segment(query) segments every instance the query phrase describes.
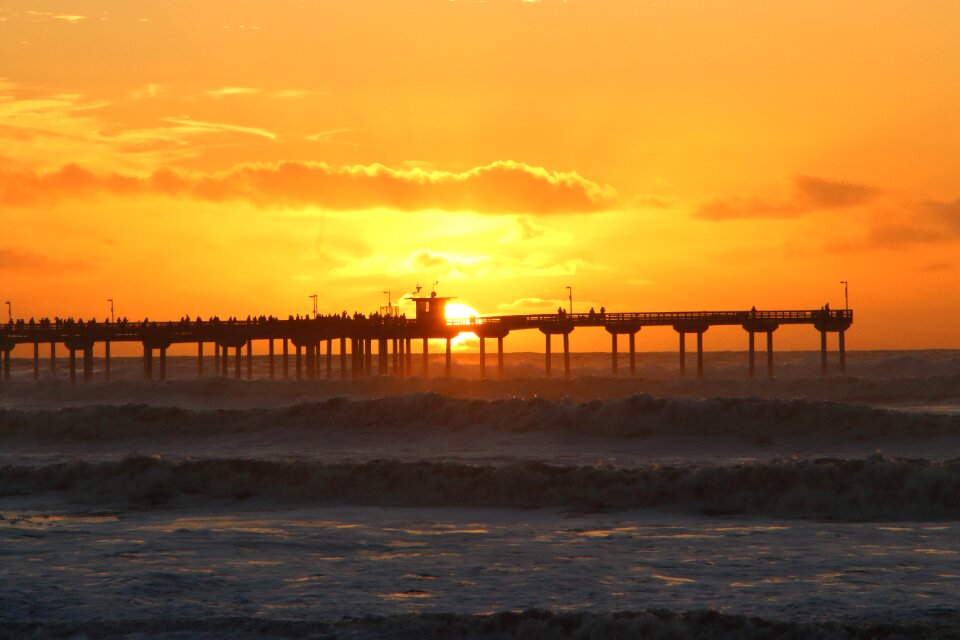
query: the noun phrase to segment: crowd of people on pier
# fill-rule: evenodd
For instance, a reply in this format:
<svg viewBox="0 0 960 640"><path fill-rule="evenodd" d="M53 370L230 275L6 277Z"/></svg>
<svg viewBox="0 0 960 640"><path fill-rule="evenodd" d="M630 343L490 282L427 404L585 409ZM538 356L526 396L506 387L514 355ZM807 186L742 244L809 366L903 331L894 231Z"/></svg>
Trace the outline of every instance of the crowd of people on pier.
<svg viewBox="0 0 960 640"><path fill-rule="evenodd" d="M244 319L233 316L224 318L214 315L204 320L200 315L193 318L188 315L182 316L178 321L168 322L151 321L147 316L141 321L130 321L126 316L112 320L108 319L98 321L95 317L87 319L67 317L16 319L10 319L5 327L9 330L22 331L35 329L44 330L73 331L96 327L114 327L120 329L150 327L177 327L184 328L208 325L266 325L281 322L292 322L342 326L347 323L368 326L388 326L405 324L407 319L405 314L395 315L378 313L364 314L356 312L351 315L346 310L339 314L289 315L285 320L273 315L248 316Z"/></svg>

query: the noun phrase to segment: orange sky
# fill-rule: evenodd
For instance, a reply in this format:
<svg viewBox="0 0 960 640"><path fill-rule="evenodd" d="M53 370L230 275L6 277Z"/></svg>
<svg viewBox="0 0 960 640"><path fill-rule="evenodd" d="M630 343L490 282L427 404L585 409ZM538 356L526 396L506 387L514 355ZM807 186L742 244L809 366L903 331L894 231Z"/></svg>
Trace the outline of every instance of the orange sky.
<svg viewBox="0 0 960 640"><path fill-rule="evenodd" d="M651 310L842 307L842 280L849 280L856 321L847 341L851 348L960 347L960 38L960 3L950 0L843 2L820 0L569 0L565 2L410 0L222 0L145 2L6 0L0 14L0 298L13 301L15 315L104 316L111 297L129 318L306 313L318 292L322 311L373 311L386 299L432 283L486 314L554 311L573 285L575 309ZM817 348L813 330L783 329L777 337L782 347ZM707 335L707 348L744 348L744 332L720 330ZM649 330L640 340L641 348L674 348L673 332ZM573 341L578 350L607 346L603 333L581 332Z"/></svg>

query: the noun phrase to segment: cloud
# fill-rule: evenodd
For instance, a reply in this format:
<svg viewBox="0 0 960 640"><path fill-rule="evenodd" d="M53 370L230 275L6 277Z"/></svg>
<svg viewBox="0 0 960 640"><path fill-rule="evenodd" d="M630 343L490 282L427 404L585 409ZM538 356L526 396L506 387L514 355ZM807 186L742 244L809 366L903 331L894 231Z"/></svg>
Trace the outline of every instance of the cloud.
<svg viewBox="0 0 960 640"><path fill-rule="evenodd" d="M799 176L794 179L794 183L797 193L797 204L806 205L808 210L841 208L858 206L869 203L881 194L881 190L875 187L850 182L829 180L810 176Z"/></svg>
<svg viewBox="0 0 960 640"><path fill-rule="evenodd" d="M895 219L883 218L875 221L869 229L866 241L870 246L891 249L900 249L911 245L940 243L960 240L960 199L952 201L923 201L906 208Z"/></svg>
<svg viewBox="0 0 960 640"><path fill-rule="evenodd" d="M933 223L944 227L946 231L958 236L960 236L960 198L949 202L935 201L928 201L922 204L927 211Z"/></svg>
<svg viewBox="0 0 960 640"><path fill-rule="evenodd" d="M224 87L205 92L208 96L219 99L236 96L249 95L254 95L261 92L259 88L242 87Z"/></svg>
<svg viewBox="0 0 960 640"><path fill-rule="evenodd" d="M96 173L77 165L67 165L55 171L39 173L12 169L0 169L0 205L21 207L48 205L64 199L86 199L103 196L126 197L157 195L211 202L245 201L260 207L315 207L335 211L381 208L403 211L439 210L460 212L467 211L489 214L538 214L542 215L604 211L617 203L614 188L590 181L573 172L555 172L514 161L499 161L462 172L430 171L419 169L395 170L377 164L336 167L318 163L288 162L276 164L243 165L224 173L188 174L165 169L143 176L115 173Z"/></svg>
<svg viewBox="0 0 960 640"><path fill-rule="evenodd" d="M306 136L306 140L317 142L328 142L335 136L353 131L352 129L346 128L339 128L319 132L311 135Z"/></svg>
<svg viewBox="0 0 960 640"><path fill-rule="evenodd" d="M0 271L9 271L46 272L65 269L87 269L89 265L80 261L64 260L55 260L44 255L21 249L9 247L0 247Z"/></svg>
<svg viewBox="0 0 960 640"><path fill-rule="evenodd" d="M199 121L188 118L161 118L162 121L204 131L216 131L240 133L263 137L272 140L276 140L278 136L273 132L263 129L223 123L218 123Z"/></svg>
<svg viewBox="0 0 960 640"><path fill-rule="evenodd" d="M870 203L883 193L880 189L867 185L810 176L798 176L793 179L794 192L789 199L781 201L772 201L752 196L734 196L717 199L702 205L694 212L694 217L714 221L753 219L790 219L821 211L857 207Z"/></svg>

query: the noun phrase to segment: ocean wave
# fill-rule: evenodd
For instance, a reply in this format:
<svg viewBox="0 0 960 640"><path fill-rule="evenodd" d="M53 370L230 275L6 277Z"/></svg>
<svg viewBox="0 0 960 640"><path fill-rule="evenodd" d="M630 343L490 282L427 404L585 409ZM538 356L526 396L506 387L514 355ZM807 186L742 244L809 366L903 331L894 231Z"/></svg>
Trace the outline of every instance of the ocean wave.
<svg viewBox="0 0 960 640"><path fill-rule="evenodd" d="M81 461L38 466L6 466L0 469L0 496L44 496L54 492L65 502L104 507L158 507L258 498L273 504L420 506L424 507L468 506L515 508L556 508L584 511L660 508L710 514L757 514L801 518L823 518L856 521L960 518L960 459L938 462L873 456L863 459L774 460L766 463L621 468L608 465L558 466L535 462L490 466L435 462L406 462L383 460L361 463L288 462L236 459L169 461L159 457L131 456L118 461L96 463Z"/></svg>
<svg viewBox="0 0 960 640"><path fill-rule="evenodd" d="M630 638L671 638L749 640L788 638L796 640L850 640L863 638L920 639L956 638L960 630L960 621L953 611L906 621L879 622L861 621L783 621L720 613L710 610L679 612L661 610L609 613L577 612L554 613L546 610L531 609L521 612L505 612L483 615L424 613L346 618L336 621L311 621L258 618L169 618L138 620L98 620L71 622L17 622L4 625L4 637L13 639L99 637L120 638L229 638L235 640L251 638L330 638L412 640L439 638L458 638L482 640L504 640L508 638L539 640Z"/></svg>
<svg viewBox="0 0 960 640"><path fill-rule="evenodd" d="M583 402L537 398L523 399L479 400L445 397L432 392L402 396L353 400L337 398L270 409L201 410L140 404L83 406L57 410L0 409L0 441L99 441L148 438L156 439L254 433L281 430L299 433L319 433L332 429L382 429L409 428L450 431L487 430L517 432L552 431L611 437L633 437L659 435L715 435L742 436L759 442L784 437L819 435L837 439L912 438L960 435L960 416L894 410L825 401L742 398L688 399L658 398L643 394L620 399Z"/></svg>
<svg viewBox="0 0 960 640"><path fill-rule="evenodd" d="M911 358L905 356L874 364L881 375L828 377L810 376L747 380L741 374L701 379L651 375L611 377L603 374L580 376L572 379L544 378L537 374L502 381L461 378L402 378L379 376L355 380L324 379L314 380L241 380L217 377L180 379L163 382L124 379L86 384L70 384L63 379L16 382L0 385L0 406L27 408L55 408L84 405L138 403L196 408L255 408L284 407L292 404L321 401L336 397L365 398L397 397L431 392L454 398L491 400L517 398L571 399L578 402L600 399L619 399L640 394L669 398L693 398L712 397L786 399L801 397L814 400L879 404L960 401L960 372L938 372L937 367L929 367L926 374L915 373L914 368L900 365Z"/></svg>

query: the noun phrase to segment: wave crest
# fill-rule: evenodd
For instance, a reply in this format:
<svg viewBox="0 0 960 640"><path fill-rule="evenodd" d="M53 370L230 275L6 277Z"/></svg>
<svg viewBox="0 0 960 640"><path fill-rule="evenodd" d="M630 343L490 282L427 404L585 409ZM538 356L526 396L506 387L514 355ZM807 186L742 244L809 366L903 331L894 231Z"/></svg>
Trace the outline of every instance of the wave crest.
<svg viewBox="0 0 960 640"><path fill-rule="evenodd" d="M83 504L161 506L174 502L263 498L273 503L410 506L463 506L597 510L664 508L713 514L748 513L803 518L825 518L849 520L960 518L960 459L941 462L873 456L865 459L776 460L765 463L730 465L654 466L634 469L609 466L555 466L534 461L493 467L451 463L380 461L361 463L286 462L234 459L173 462L156 457L132 456L118 461L95 463L82 461L34 467L7 466L0 469L0 495L31 495L59 492L66 500Z"/></svg>
<svg viewBox="0 0 960 640"><path fill-rule="evenodd" d="M619 399L577 403L570 400L524 399L479 400L445 397L431 392L403 396L353 400L338 398L271 409L201 410L140 404L87 406L56 410L0 409L0 439L55 440L109 440L195 436L260 432L279 429L299 432L332 429L388 429L402 427L445 430L560 431L611 437L662 435L735 435L756 439L816 434L859 439L882 436L911 438L960 435L960 416L914 413L825 401L724 398L706 399L664 399L641 394Z"/></svg>

